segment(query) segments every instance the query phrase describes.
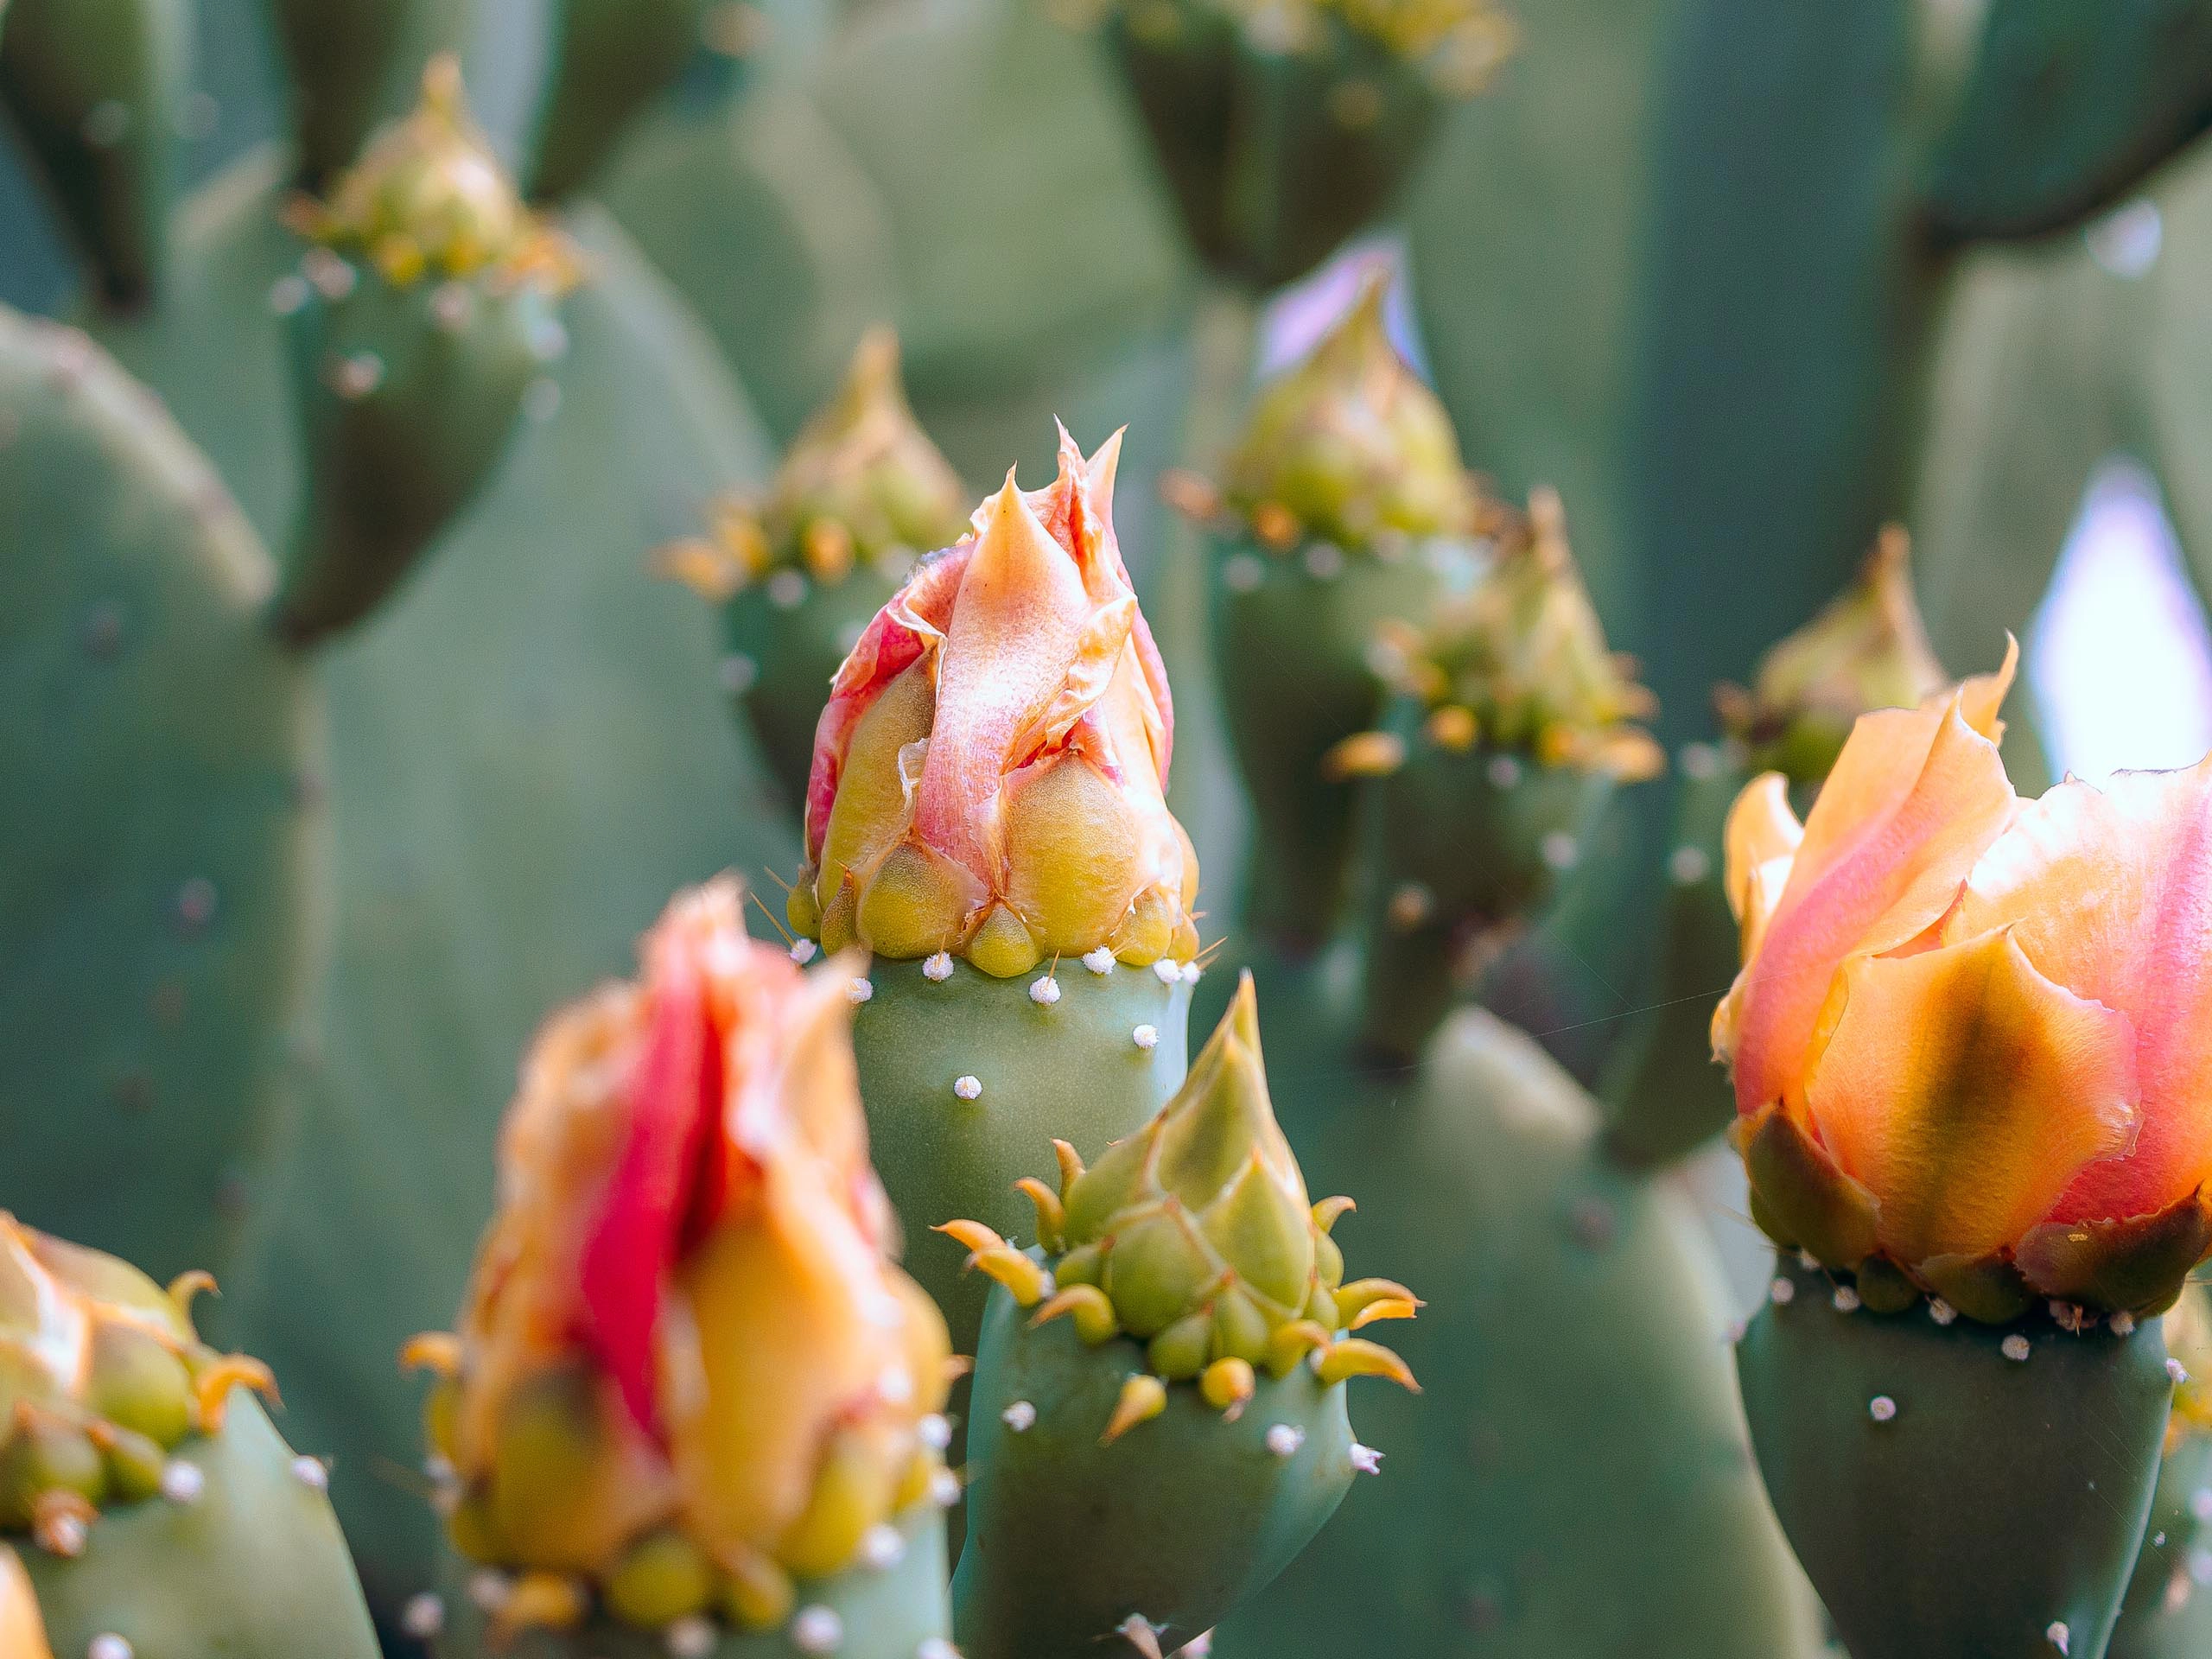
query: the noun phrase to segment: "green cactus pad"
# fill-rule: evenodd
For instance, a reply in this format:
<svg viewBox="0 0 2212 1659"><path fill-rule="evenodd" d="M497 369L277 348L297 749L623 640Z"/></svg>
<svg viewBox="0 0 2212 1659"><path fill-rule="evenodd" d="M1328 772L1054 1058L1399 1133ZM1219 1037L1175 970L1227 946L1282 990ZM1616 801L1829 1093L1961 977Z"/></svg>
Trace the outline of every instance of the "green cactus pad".
<svg viewBox="0 0 2212 1659"><path fill-rule="evenodd" d="M257 1162L288 1109L298 1031L322 952L327 854L321 715L304 671L263 626L274 575L268 556L204 460L145 392L79 334L0 313L0 537L28 555L8 561L0 607L0 675L20 715L0 741L0 767L34 810L11 813L0 855L0 902L9 944L0 957L0 1044L10 1057L0 1088L0 1136L8 1147L0 1202L36 1225L124 1255L165 1279L194 1266L227 1267L245 1202L259 1187Z"/></svg>
<svg viewBox="0 0 2212 1659"><path fill-rule="evenodd" d="M297 184L316 193L354 159L375 126L410 107L425 62L435 53L461 47L475 0L275 0L267 7L291 76Z"/></svg>
<svg viewBox="0 0 2212 1659"><path fill-rule="evenodd" d="M219 1433L185 1442L176 1455L200 1473L196 1495L188 1503L160 1496L101 1515L80 1557L67 1560L30 1548L19 1552L31 1578L56 1656L83 1656L103 1633L121 1636L141 1659L216 1656L232 1659L375 1659L378 1646L317 1462L296 1459L257 1402L235 1394Z"/></svg>
<svg viewBox="0 0 2212 1659"><path fill-rule="evenodd" d="M2198 1432L2188 1436L2162 1460L2145 1534L2107 1650L2108 1659L2193 1659L2212 1649L2212 1592L2197 1577L2204 1572L2203 1524L2196 1513L2204 1492L2212 1489L2212 1440Z"/></svg>
<svg viewBox="0 0 2212 1659"><path fill-rule="evenodd" d="M1605 1077L1608 1151L1631 1166L1659 1166L1678 1160L1724 1129L1735 1116L1735 1102L1725 1072L1713 1059L1710 1032L1713 1009L1733 980L1738 963L1738 931L1726 894L1722 835L1728 810L1747 778L1732 747L1716 745L1685 746L1672 836L1667 844L1667 892L1658 975L1647 1001L1624 1034Z"/></svg>
<svg viewBox="0 0 2212 1659"><path fill-rule="evenodd" d="M963 1272L966 1249L928 1230L945 1221L972 1217L1006 1235L1033 1232L1034 1213L1012 1185L1022 1176L1053 1177L1052 1138L1069 1140L1087 1160L1148 1121L1173 1093L1185 1071L1188 982L1166 983L1153 969L1119 966L1102 976L1076 961L1062 961L1050 976L1059 999L1047 1007L1032 995L1046 972L996 980L956 959L942 982L928 978L924 963L876 960L868 970L871 994L855 1017L854 1040L874 1159L907 1232L906 1268L945 1311L956 1351L973 1352L988 1283ZM1150 1027L1154 1046L1142 1048L1135 1039L1139 1027ZM973 1099L963 1098L963 1078L980 1085Z"/></svg>
<svg viewBox="0 0 2212 1659"><path fill-rule="evenodd" d="M539 120L530 194L539 200L561 200L582 188L607 157L634 118L677 78L699 48L709 0L557 0L549 10L549 89Z"/></svg>
<svg viewBox="0 0 2212 1659"><path fill-rule="evenodd" d="M1036 1328L1004 1288L992 1292L979 1349L968 1445L970 1465L967 1537L953 1585L957 1637L967 1659L1084 1659L1115 1649L1118 1630L1135 1615L1159 1630L1166 1651L1203 1632L1247 1596L1277 1576L1334 1511L1355 1476L1343 1382L1325 1387L1306 1364L1278 1379L1261 1372L1255 1392L1233 1422L1185 1384L1168 1389L1165 1410L1101 1445L1126 1379L1147 1368L1144 1347L1123 1337L1090 1347L1065 1317Z"/></svg>
<svg viewBox="0 0 2212 1659"><path fill-rule="evenodd" d="M798 1580L791 1618L778 1629L748 1633L718 1625L713 1644L696 1649L700 1659L786 1659L798 1652L833 1652L841 1659L951 1659L943 1519L934 1505L925 1505L901 1526L906 1549L888 1568L855 1567L826 1580ZM620 1624L601 1611L573 1630L529 1630L502 1640L481 1605L505 1580L448 1557L439 1604L443 1625L431 1648L437 1659L664 1659L675 1646L665 1631L646 1632ZM827 1637L836 1632L830 1646L804 1647L801 1638Z"/></svg>
<svg viewBox="0 0 2212 1659"><path fill-rule="evenodd" d="M1830 1276L1788 1259L1777 1268L1777 1288L1736 1350L1743 1395L1763 1473L1775 1508L1854 1659L1954 1659L1961 1654L2101 1659L2149 1515L2173 1385L2159 1323L2145 1319L2124 1337L2103 1327L2070 1333L2040 1311L2005 1332L1958 1318L1939 1324L1925 1302L1893 1316L1839 1309Z"/></svg>
<svg viewBox="0 0 2212 1659"><path fill-rule="evenodd" d="M1385 1454L1382 1478L1359 1483L1298 1566L1217 1632L1217 1659L1275 1659L1287 1655L1469 1653L1507 1659L1620 1653L1648 1659L1812 1659L1823 1652L1815 1605L1775 1524L1751 1464L1722 1338L1729 1301L1700 1219L1681 1193L1625 1173L1599 1153L1595 1106L1528 1036L1480 1011L1462 1011L1440 1033L1421 1077L1362 1077L1346 1061L1348 1016L1321 982L1309 982L1302 997L1268 987L1268 1040L1277 1099L1314 1191L1351 1190L1363 1203L1336 1231L1365 1270L1404 1278L1426 1299L1419 1319L1391 1327L1390 1339L1425 1387L1420 1398L1379 1388L1359 1401L1361 1439Z"/></svg>
<svg viewBox="0 0 2212 1659"><path fill-rule="evenodd" d="M824 585L792 570L778 574L797 583L797 603L786 604L787 594L766 582L751 585L732 598L724 613L727 641L733 654L723 661L724 683L741 709L792 810L802 806L812 761L815 732L832 677L861 631L898 588L898 580L874 567L856 568L837 583Z"/></svg>
<svg viewBox="0 0 2212 1659"><path fill-rule="evenodd" d="M139 306L152 296L163 263L167 222L174 193L179 118L189 87L194 22L189 0L14 0L0 41L0 96L41 164L61 216L92 269L94 290L104 303L122 310Z"/></svg>
<svg viewBox="0 0 2212 1659"><path fill-rule="evenodd" d="M1522 753L1478 744L1457 751L1436 741L1415 702L1402 698L1394 705L1385 728L1403 744L1404 763L1372 784L1374 832L1363 1033L1369 1052L1387 1060L1408 1061L1419 1054L1454 1001L1469 946L1533 918L1553 897L1562 874L1574 868L1615 785L1609 774L1568 766L1543 766Z"/></svg>
<svg viewBox="0 0 2212 1659"><path fill-rule="evenodd" d="M1215 680L1240 773L1251 798L1254 844L1249 855L1244 918L1265 937L1308 948L1327 937L1347 894L1356 791L1351 783L1324 777L1323 759L1339 741L1376 724L1386 695L1369 661L1376 624L1387 619L1418 620L1457 569L1471 576L1473 564L1460 543L1446 540L1413 547L1395 560L1348 556L1332 545L1308 543L1280 554L1242 535L1211 539L1215 566L1211 608Z"/></svg>

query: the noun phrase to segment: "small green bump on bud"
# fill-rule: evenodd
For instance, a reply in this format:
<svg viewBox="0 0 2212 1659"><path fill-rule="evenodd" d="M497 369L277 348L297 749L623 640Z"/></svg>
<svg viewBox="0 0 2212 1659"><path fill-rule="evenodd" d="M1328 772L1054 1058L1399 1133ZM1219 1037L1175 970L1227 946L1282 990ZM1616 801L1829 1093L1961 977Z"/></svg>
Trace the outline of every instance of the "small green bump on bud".
<svg viewBox="0 0 2212 1659"><path fill-rule="evenodd" d="M1367 280L1355 302L1304 362L1263 391L1227 468L1226 499L1252 519L1264 540L1288 547L1303 532L1353 552L1370 548L1378 535L1460 535L1476 528L1480 499L1465 468L1449 417L1433 394L1399 355L1389 335L1383 308L1389 287L1386 272Z"/></svg>
<svg viewBox="0 0 2212 1659"><path fill-rule="evenodd" d="M1208 1366L1200 1381L1201 1395L1230 1421L1236 1421L1256 1390L1256 1378L1251 1364L1240 1357L1224 1357Z"/></svg>
<svg viewBox="0 0 2212 1659"><path fill-rule="evenodd" d="M967 957L976 969L995 978L1010 978L1033 970L1042 959L1042 952L1022 920L1007 906L994 905L968 946Z"/></svg>
<svg viewBox="0 0 2212 1659"><path fill-rule="evenodd" d="M1715 689L1715 703L1725 727L1748 747L1751 771L1778 770L1799 786L1815 785L1827 776L1859 715L1884 708L1912 708L1950 681L1929 643L1915 600L1910 574L1909 538L1902 526L1885 526L1855 582L1804 626L1774 645L1759 662L1750 692L1729 684Z"/></svg>
<svg viewBox="0 0 2212 1659"><path fill-rule="evenodd" d="M1077 1286L1096 1286L1100 1269L1101 1247L1096 1243L1090 1243L1069 1251L1054 1264L1054 1281L1064 1287Z"/></svg>
<svg viewBox="0 0 2212 1659"><path fill-rule="evenodd" d="M1121 1327L1112 1306L1102 1291L1091 1285L1074 1285L1059 1291L1040 1307L1031 1321L1033 1327L1043 1325L1065 1315L1072 1317L1078 1338L1088 1345L1097 1346L1120 1333Z"/></svg>
<svg viewBox="0 0 2212 1659"><path fill-rule="evenodd" d="M1101 1437L1101 1445L1112 1443L1135 1427L1159 1415L1166 1409L1166 1392L1161 1378L1140 1372L1128 1377L1123 1385L1112 1415Z"/></svg>
<svg viewBox="0 0 2212 1659"><path fill-rule="evenodd" d="M549 1566L592 1567L589 1552L576 1549L571 1539L595 1535L595 1530L576 1510L597 1489L597 1474L607 1450L595 1376L582 1363L543 1370L518 1386L505 1404L489 1465L493 1473L489 1491L493 1529L508 1546L507 1559Z"/></svg>
<svg viewBox="0 0 2212 1659"><path fill-rule="evenodd" d="M10 1433L0 1448L0 1529L23 1530L35 1526L42 1501L55 1494L73 1495L97 1507L107 1491L107 1474L102 1458L87 1433L66 1420L25 1402L19 1402Z"/></svg>
<svg viewBox="0 0 2212 1659"><path fill-rule="evenodd" d="M170 1347L141 1327L122 1321L105 1321L96 1327L92 1339L90 1371L85 1403L93 1414L167 1446L175 1446L191 1427L194 1403L192 1380L186 1363Z"/></svg>
<svg viewBox="0 0 2212 1659"><path fill-rule="evenodd" d="M118 1501L128 1503L146 1501L160 1492L168 1461L166 1447L147 1435L110 1422L94 1422L86 1433L101 1456L111 1495Z"/></svg>
<svg viewBox="0 0 2212 1659"><path fill-rule="evenodd" d="M1187 1381L1197 1377L1207 1366L1212 1332L1212 1320L1203 1310L1178 1319L1150 1339L1147 1351L1147 1362L1157 1375L1168 1382Z"/></svg>
<svg viewBox="0 0 2212 1659"><path fill-rule="evenodd" d="M454 1550L465 1559L482 1565L497 1565L509 1559L493 1518L488 1490L480 1488L463 1496L447 1516L447 1534Z"/></svg>
<svg viewBox="0 0 2212 1659"><path fill-rule="evenodd" d="M822 911L815 892L817 873L810 867L801 870L798 878L787 894L785 903L785 920L794 934L802 938L818 939L822 926Z"/></svg>

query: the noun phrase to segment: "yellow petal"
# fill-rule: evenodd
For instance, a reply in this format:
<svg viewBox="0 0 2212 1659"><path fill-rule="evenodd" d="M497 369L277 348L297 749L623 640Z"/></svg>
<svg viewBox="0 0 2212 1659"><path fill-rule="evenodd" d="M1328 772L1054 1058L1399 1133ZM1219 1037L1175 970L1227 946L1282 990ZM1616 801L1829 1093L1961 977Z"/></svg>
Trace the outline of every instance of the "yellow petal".
<svg viewBox="0 0 2212 1659"><path fill-rule="evenodd" d="M1807 1085L1808 1106L1823 1143L1841 1170L1874 1195L1880 1243L1908 1265L1937 1255L1978 1258L2011 1246L2045 1216L2083 1166L2126 1147L2135 1122L2134 1034L2126 1016L2080 998L2037 973L2010 932L1999 931L1905 957L1855 958L1846 969L1842 1015Z"/></svg>
<svg viewBox="0 0 2212 1659"><path fill-rule="evenodd" d="M35 1592L17 1556L10 1548L0 1544L0 1654L10 1659L52 1659Z"/></svg>

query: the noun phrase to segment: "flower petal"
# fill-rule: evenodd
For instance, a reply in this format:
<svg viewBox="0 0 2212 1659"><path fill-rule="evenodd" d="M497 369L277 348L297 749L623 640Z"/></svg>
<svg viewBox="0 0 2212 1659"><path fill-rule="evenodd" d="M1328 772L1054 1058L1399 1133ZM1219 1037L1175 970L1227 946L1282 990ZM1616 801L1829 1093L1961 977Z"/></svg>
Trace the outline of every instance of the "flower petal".
<svg viewBox="0 0 2212 1659"><path fill-rule="evenodd" d="M2135 1127L2134 1030L2126 1016L2076 995L2037 972L2009 931L1999 931L1900 957L1856 957L1845 969L1844 1011L1806 1086L1812 1119L1838 1166L1875 1195L1882 1246L1908 1266L1936 1256L1983 1257L2015 1243L2042 1218L2085 1165L2125 1148Z"/></svg>
<svg viewBox="0 0 2212 1659"><path fill-rule="evenodd" d="M2124 1156L2088 1168L2061 1200L2051 1218L2060 1222L2121 1218L2163 1211L2212 1178L2212 757L2187 772L2119 773L2103 791L2071 779L2028 806L1976 864L1949 930L1962 933L2010 925L2023 950L2041 972L2075 992L2127 1014L2135 1028L2144 1114L2139 1137Z"/></svg>
<svg viewBox="0 0 2212 1659"><path fill-rule="evenodd" d="M1768 920L1758 950L1730 992L1734 1079L1739 1109L1748 1114L1778 1099L1799 1097L1811 1063L1821 1014L1838 969L1848 956L1893 950L1942 918L1979 855L2009 822L2017 803L1994 742L1969 722L1970 695L1963 687L1943 710L1882 711L1860 718L1809 817L1786 885Z"/></svg>
<svg viewBox="0 0 2212 1659"><path fill-rule="evenodd" d="M1753 779L1739 795L1728 813L1724 833L1726 884L1730 906L1743 929L1743 959L1747 963L1757 955L1757 942L1777 900L1805 831L1789 801L1787 778L1772 771ZM1772 872L1780 864L1780 881Z"/></svg>

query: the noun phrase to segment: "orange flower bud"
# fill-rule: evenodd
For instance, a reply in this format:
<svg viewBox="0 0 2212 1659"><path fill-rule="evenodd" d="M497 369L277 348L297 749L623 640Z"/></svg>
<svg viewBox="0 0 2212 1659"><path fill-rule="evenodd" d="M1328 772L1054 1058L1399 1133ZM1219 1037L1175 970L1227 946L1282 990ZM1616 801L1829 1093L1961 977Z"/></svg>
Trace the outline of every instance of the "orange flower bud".
<svg viewBox="0 0 2212 1659"><path fill-rule="evenodd" d="M2212 759L2186 772L2121 774L2102 791L2071 779L2031 803L2017 799L1997 755L1998 715L2018 650L2000 670L1921 703L1859 718L1802 830L1777 773L1757 779L1737 803L1727 828L1727 889L1743 926L1745 966L1713 1020L1715 1051L1732 1064L1744 1146L1763 1224L1842 1269L1876 1252L1977 1318L2010 1318L2033 1294L2133 1313L2163 1308L2212 1243Z"/></svg>
<svg viewBox="0 0 2212 1659"><path fill-rule="evenodd" d="M869 626L838 672L817 730L806 814L807 870L791 916L832 950L853 942L898 960L957 951L995 976L1025 972L1043 958L1110 947L1126 961L1153 962L1184 940L1197 882L1196 857L1164 802L1173 715L1165 671L1119 555L1109 512L1119 435L1086 461L1063 431L1059 476L1047 490L1025 494L1012 479L975 512L973 534L925 561Z"/></svg>

